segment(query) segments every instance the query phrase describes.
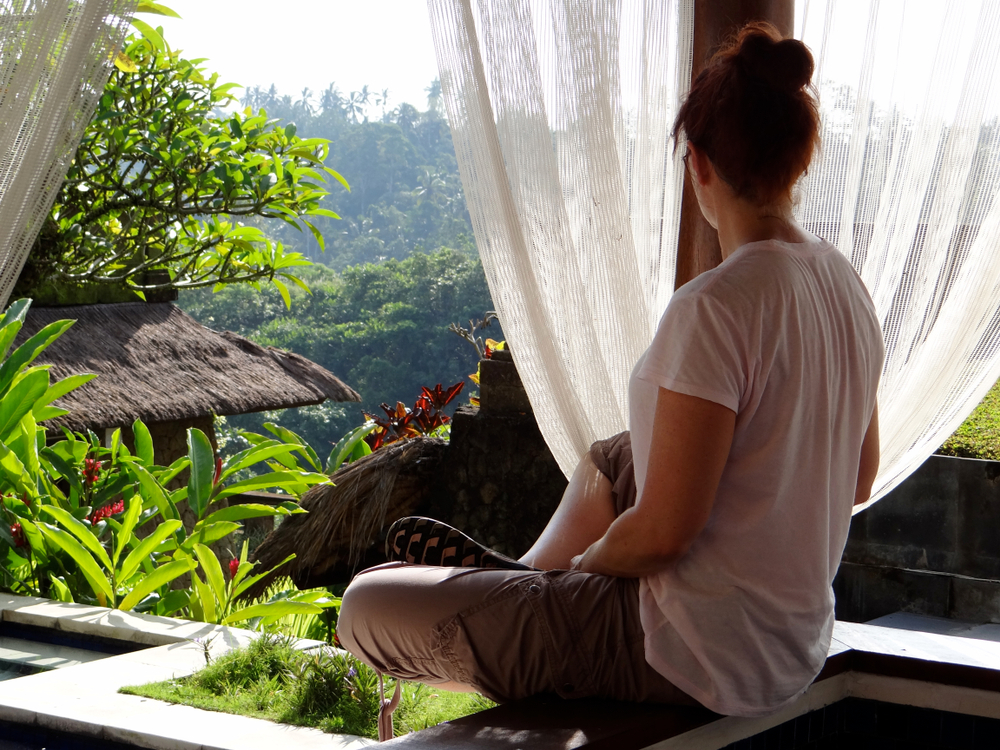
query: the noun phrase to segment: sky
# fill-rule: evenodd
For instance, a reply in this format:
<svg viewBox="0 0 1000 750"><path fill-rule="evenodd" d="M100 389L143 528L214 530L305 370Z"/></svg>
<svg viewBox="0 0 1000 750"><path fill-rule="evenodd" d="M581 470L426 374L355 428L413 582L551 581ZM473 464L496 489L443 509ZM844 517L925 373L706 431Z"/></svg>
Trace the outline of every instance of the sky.
<svg viewBox="0 0 1000 750"><path fill-rule="evenodd" d="M183 20L147 15L138 16L153 26L163 26L167 42L175 49L182 49L188 58L208 58L205 69L220 73L220 80L248 85L277 86L279 93L299 98L303 87L309 87L316 95L333 81L345 96L367 84L373 93L389 88L389 107L407 102L422 110L426 107L426 89L438 74L425 0L286 0L282 2L254 0L160 0L181 15Z"/></svg>

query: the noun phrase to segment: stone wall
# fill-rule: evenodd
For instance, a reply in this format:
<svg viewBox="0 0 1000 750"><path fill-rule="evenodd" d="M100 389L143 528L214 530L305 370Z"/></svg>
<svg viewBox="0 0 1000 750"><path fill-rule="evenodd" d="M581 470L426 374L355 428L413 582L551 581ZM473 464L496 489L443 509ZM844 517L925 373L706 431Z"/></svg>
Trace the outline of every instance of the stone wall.
<svg viewBox="0 0 1000 750"><path fill-rule="evenodd" d="M883 499L853 518L842 563L834 584L838 619L864 622L899 610L978 622L1000 622L1000 463L935 455Z"/></svg>
<svg viewBox="0 0 1000 750"><path fill-rule="evenodd" d="M480 364L481 407L461 406L454 415L451 437L434 491L419 513L446 521L480 541L508 555L517 557L526 552L544 528L559 502L567 482L541 435L522 384L509 352L501 351Z"/></svg>

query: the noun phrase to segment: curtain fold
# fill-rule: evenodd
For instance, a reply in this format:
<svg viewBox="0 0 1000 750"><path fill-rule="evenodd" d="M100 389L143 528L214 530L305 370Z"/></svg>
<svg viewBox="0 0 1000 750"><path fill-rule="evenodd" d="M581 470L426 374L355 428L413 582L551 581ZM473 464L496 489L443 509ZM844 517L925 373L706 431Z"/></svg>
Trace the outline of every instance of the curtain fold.
<svg viewBox="0 0 1000 750"><path fill-rule="evenodd" d="M818 58L816 81L821 103L823 145L801 187L798 217L806 228L834 242L851 260L870 289L882 324L887 356L880 387L881 467L872 498L882 497L920 465L962 422L1000 376L1000 174L1000 89L994 83L1000 71L1000 4L991 1L889 2L874 0L812 0L801 4L796 28Z"/></svg>
<svg viewBox="0 0 1000 750"><path fill-rule="evenodd" d="M683 170L668 133L690 78L694 0L428 0L442 85L469 210L490 288L543 435L567 475L592 442L627 427L627 379L672 294ZM882 462L873 497L877 500L909 474L960 424L1000 375L1000 87L990 84L1000 73L1000 4L985 0L887 2L878 0L801 0L796 7L796 29L816 57L823 145L797 189L797 215L806 228L836 244L855 265L873 295L886 339L887 357L880 391Z"/></svg>
<svg viewBox="0 0 1000 750"><path fill-rule="evenodd" d="M138 0L0 0L0 307L5 306L16 279L59 190L82 133L94 112Z"/></svg>
<svg viewBox="0 0 1000 750"><path fill-rule="evenodd" d="M492 294L543 435L564 472L569 473L594 439L624 430L627 422L627 381L632 366L647 345L672 291L682 172L668 137L680 97L690 78L692 0L648 0L624 3L611 0L487 0L473 4L465 0L428 0L441 80L469 211Z"/></svg>

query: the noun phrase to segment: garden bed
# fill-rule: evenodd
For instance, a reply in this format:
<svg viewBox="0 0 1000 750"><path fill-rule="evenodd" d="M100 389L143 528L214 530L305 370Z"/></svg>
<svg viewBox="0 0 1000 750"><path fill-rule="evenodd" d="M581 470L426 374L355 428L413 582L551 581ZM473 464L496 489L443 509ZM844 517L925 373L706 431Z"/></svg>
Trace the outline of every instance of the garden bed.
<svg viewBox="0 0 1000 750"><path fill-rule="evenodd" d="M294 639L264 635L244 647L233 649L190 676L122 689L124 693L210 710L334 732L376 738L379 697L377 673L341 650L322 646L299 648ZM396 735L415 731L492 707L494 703L477 694L437 691L426 685L403 683L401 701L394 715ZM387 679L386 695L391 695L395 681Z"/></svg>

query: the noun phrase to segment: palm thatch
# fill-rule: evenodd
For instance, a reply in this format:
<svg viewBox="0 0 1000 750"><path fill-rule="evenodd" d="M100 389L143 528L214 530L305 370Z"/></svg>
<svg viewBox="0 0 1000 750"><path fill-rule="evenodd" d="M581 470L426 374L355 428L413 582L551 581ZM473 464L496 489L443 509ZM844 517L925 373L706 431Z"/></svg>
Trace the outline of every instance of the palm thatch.
<svg viewBox="0 0 1000 750"><path fill-rule="evenodd" d="M71 413L49 422L76 430L108 428L131 424L137 418L150 423L217 415L223 416L320 403L325 400L360 401L360 396L326 369L296 354L271 347L262 347L232 332L216 332L204 327L172 304L135 302L31 309L18 338L18 344L55 320L72 319L78 322L39 356L37 364L50 364L53 381L72 374L95 373L100 376L55 402Z"/></svg>
<svg viewBox="0 0 1000 750"><path fill-rule="evenodd" d="M415 437L384 446L374 453L344 467L331 477L335 484L315 486L302 497L301 505L308 513L289 517L259 545L251 559L259 562L258 569L274 567L294 552L297 556L243 594L247 598L259 597L277 576L290 576L300 588L336 578L333 571L350 571L361 563L373 540L384 538L384 528L399 517L412 514L431 491L447 445L446 441L437 438ZM375 550L376 562L382 550Z"/></svg>

